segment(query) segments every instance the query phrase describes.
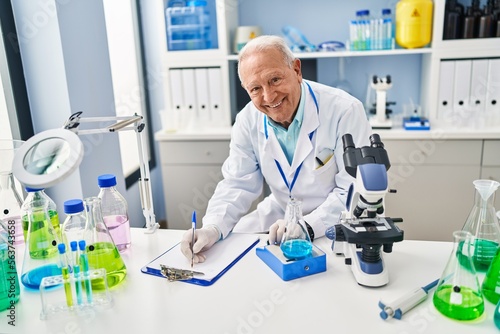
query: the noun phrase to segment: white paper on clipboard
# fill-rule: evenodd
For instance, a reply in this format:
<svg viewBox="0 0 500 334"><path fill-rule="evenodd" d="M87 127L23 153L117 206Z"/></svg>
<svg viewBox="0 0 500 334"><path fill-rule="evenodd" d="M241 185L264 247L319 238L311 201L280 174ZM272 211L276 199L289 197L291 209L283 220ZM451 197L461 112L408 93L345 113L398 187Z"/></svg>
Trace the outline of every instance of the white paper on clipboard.
<svg viewBox="0 0 500 334"><path fill-rule="evenodd" d="M179 243L174 246L142 268L142 272L152 274L160 273L160 264L178 269L191 270L204 273L204 275L194 277L199 281L204 281L209 282L218 278L233 265L256 244L260 240L258 235L247 234L231 233L227 238L213 245L210 249L205 252L206 258L205 262L196 264L191 269L191 262L182 254Z"/></svg>

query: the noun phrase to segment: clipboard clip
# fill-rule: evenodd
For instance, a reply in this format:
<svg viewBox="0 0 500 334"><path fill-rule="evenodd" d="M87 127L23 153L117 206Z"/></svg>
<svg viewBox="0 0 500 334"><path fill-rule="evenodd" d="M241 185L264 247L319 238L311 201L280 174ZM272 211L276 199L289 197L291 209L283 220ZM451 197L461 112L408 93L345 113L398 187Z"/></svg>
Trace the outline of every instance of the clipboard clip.
<svg viewBox="0 0 500 334"><path fill-rule="evenodd" d="M175 268L167 266L160 264L161 274L163 277L167 278L170 282L186 280L192 279L194 275L204 275L204 273L190 270L180 269Z"/></svg>

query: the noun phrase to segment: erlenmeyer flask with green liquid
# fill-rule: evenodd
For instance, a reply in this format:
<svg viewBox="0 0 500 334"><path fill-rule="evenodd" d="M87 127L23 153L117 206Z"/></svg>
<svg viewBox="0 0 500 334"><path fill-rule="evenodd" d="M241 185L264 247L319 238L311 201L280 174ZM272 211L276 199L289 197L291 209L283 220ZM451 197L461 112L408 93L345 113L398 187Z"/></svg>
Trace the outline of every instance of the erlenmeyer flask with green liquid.
<svg viewBox="0 0 500 334"><path fill-rule="evenodd" d="M474 238L472 260L474 264L475 268L478 272L486 272L495 256L500 242L500 228L493 203L495 199L495 192L498 188L500 183L492 180L475 180L473 183L475 187L475 203L464 225L463 230L471 233Z"/></svg>
<svg viewBox="0 0 500 334"><path fill-rule="evenodd" d="M127 272L126 267L114 242L104 222L101 209L101 200L97 197L89 197L84 200L87 212L87 228L84 234L86 242L86 251L90 270L104 268L106 271L107 286L110 288L118 284L124 280ZM105 283L98 279L92 280L92 289L97 290L101 290L105 289Z"/></svg>
<svg viewBox="0 0 500 334"><path fill-rule="evenodd" d="M482 315L484 311L484 300L479 285L471 254L472 250L473 237L469 232L463 231L456 231L453 233L454 239L453 249L437 287L433 297L433 303L437 310L444 315L450 318L458 320L472 320L476 319Z"/></svg>
<svg viewBox="0 0 500 334"><path fill-rule="evenodd" d="M496 255L489 268L484 278L481 288L482 288L482 292L485 298L486 299L494 304L499 303L500 299L500 248L498 247Z"/></svg>
<svg viewBox="0 0 500 334"><path fill-rule="evenodd" d="M29 208L27 214L28 226L24 258L22 266L21 282L26 287L32 289L39 289L41 282L44 277L60 275L62 271L58 265L58 251L57 246L60 242L59 236L54 229L50 217L48 209L48 202L41 206L33 206Z"/></svg>

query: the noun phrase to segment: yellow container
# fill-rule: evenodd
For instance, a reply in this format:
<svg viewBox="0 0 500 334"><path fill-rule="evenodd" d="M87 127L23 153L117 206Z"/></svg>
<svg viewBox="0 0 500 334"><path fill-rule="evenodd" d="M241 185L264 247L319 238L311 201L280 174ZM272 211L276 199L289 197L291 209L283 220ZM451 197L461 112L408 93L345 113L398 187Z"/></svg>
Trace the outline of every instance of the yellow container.
<svg viewBox="0 0 500 334"><path fill-rule="evenodd" d="M396 41L399 46L406 48L416 48L423 47L430 43L432 34L433 2L432 0L400 0L396 5L396 11L395 15L396 25Z"/></svg>

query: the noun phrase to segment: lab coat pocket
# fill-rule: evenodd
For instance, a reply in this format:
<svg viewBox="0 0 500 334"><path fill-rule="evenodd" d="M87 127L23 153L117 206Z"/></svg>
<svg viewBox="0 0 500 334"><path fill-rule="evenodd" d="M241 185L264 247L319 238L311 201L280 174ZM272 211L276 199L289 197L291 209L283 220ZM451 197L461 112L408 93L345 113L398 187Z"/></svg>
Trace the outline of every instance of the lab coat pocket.
<svg viewBox="0 0 500 334"><path fill-rule="evenodd" d="M338 171L336 162L334 157L333 155L327 160L326 164L317 166L316 167L313 171L313 176L318 177L322 175L324 175L328 177L333 177L337 172Z"/></svg>

